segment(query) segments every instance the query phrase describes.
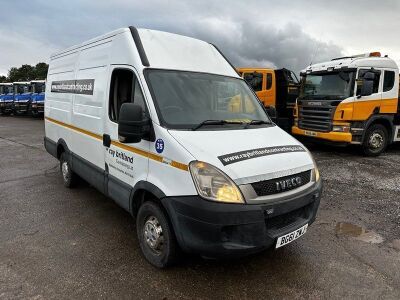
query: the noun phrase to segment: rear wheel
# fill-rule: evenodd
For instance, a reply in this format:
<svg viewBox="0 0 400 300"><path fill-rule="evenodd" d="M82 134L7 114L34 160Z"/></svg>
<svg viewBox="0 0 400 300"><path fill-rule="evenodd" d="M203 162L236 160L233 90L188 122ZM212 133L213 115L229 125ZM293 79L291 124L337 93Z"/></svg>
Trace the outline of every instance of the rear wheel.
<svg viewBox="0 0 400 300"><path fill-rule="evenodd" d="M77 176L72 170L67 154L63 152L60 157L60 169L62 176L63 182L65 187L71 188L75 186L77 181Z"/></svg>
<svg viewBox="0 0 400 300"><path fill-rule="evenodd" d="M167 215L158 204L148 201L143 203L139 209L136 221L137 225L137 233L141 249L146 259L153 265L159 268L164 268L170 266L176 262L179 248L172 228L168 221Z"/></svg>
<svg viewBox="0 0 400 300"><path fill-rule="evenodd" d="M363 145L362 144L364 154L368 156L378 156L383 152L384 152L388 144L388 132L386 128L382 125L380 124L377 124L370 126L367 131L364 138Z"/></svg>

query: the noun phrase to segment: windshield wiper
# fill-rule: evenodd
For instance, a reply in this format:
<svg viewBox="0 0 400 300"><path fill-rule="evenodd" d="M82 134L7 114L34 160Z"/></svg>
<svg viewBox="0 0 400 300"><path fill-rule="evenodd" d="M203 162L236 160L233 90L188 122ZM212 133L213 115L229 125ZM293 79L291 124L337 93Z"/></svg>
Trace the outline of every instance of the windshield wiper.
<svg viewBox="0 0 400 300"><path fill-rule="evenodd" d="M232 121L220 120L205 120L200 123L192 128L191 130L194 131L200 128L205 125L216 125L233 124L243 124L243 122Z"/></svg>
<svg viewBox="0 0 400 300"><path fill-rule="evenodd" d="M243 123L245 124L244 129L248 129L250 125L258 125L267 124L271 124L273 123L269 121L259 120L252 120L249 122Z"/></svg>

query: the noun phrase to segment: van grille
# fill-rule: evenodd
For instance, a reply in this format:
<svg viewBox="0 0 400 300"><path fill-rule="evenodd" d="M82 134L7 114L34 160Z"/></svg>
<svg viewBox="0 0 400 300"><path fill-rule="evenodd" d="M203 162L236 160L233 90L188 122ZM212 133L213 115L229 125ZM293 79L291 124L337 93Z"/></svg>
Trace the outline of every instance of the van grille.
<svg viewBox="0 0 400 300"><path fill-rule="evenodd" d="M262 181L256 182L251 184L257 195L258 196L266 196L284 192L295 189L304 185L310 182L311 180L311 170L288 176ZM277 182L282 181L293 178L294 177L300 177L301 179L301 184L297 185L298 186L289 187L284 190L278 190L277 187Z"/></svg>
<svg viewBox="0 0 400 300"><path fill-rule="evenodd" d="M328 132L332 130L332 122L336 107L332 105L329 101L307 101L303 100L299 102L299 114L298 125L300 129L310 130L324 132ZM324 105L314 105L317 103L321 103Z"/></svg>
<svg viewBox="0 0 400 300"><path fill-rule="evenodd" d="M267 219L266 220L266 221L268 228L273 229L280 229L285 227L296 223L300 220L306 219L309 217L312 204L309 204L305 206L289 212L284 214L280 215Z"/></svg>

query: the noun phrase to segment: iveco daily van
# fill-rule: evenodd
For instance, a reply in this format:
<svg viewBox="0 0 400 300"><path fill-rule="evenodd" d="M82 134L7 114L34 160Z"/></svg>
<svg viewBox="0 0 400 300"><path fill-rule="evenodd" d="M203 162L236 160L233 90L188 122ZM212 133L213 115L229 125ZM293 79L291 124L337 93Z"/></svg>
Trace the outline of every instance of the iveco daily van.
<svg viewBox="0 0 400 300"><path fill-rule="evenodd" d="M310 154L303 145L271 122L262 105L252 90L215 46L204 41L165 32L130 27L120 29L51 55L46 86L45 117L45 146L48 152L59 160L63 181L67 187L73 186L78 176L112 199L135 217L138 238L143 254L150 263L158 267L168 266L176 260L180 250L209 257L234 256L250 254L272 246L279 248L302 236L315 219L321 195L321 182L317 168Z"/></svg>

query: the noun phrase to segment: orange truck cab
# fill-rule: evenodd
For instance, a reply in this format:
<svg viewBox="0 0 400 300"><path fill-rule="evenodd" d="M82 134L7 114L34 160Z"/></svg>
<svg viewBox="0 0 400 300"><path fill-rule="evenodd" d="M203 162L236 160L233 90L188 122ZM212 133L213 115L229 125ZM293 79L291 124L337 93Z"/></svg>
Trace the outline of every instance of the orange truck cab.
<svg viewBox="0 0 400 300"><path fill-rule="evenodd" d="M293 109L297 98L299 94L299 82L295 74L291 71L283 68L277 70L265 68L238 68L237 71L253 89L262 103L263 103L275 123L286 131L290 131L294 121L293 114Z"/></svg>
<svg viewBox="0 0 400 300"><path fill-rule="evenodd" d="M331 61L309 66L301 73L301 87L295 111L295 121L291 131L295 135L306 137L315 142L327 142L331 144L342 145L356 144L361 146L365 155L376 156L383 152L389 144L400 141L400 116L399 93L399 70L395 61L386 56L382 58L379 52L365 54L335 59Z"/></svg>

